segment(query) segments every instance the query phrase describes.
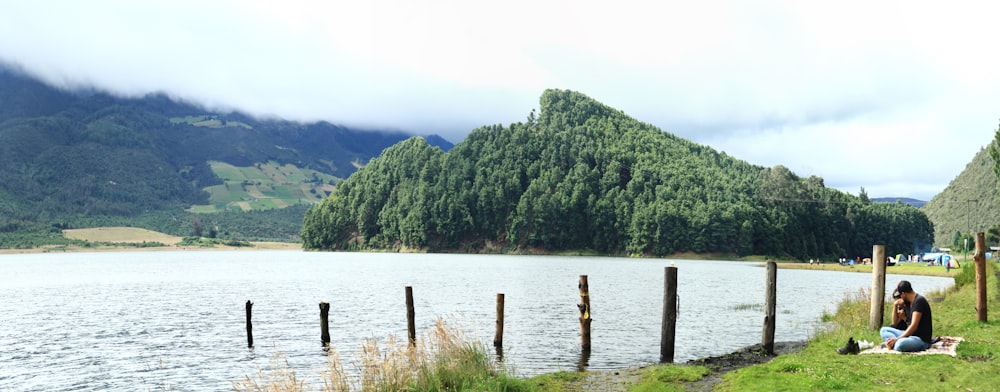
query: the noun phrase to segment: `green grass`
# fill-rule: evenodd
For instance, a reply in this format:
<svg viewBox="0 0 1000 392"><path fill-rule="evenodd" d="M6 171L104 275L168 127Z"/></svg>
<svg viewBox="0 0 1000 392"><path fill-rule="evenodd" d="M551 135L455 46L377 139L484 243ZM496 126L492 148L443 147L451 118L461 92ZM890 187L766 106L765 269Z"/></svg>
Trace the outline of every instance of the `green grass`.
<svg viewBox="0 0 1000 392"><path fill-rule="evenodd" d="M498 391L513 392L537 390L527 382L512 376L511 371L493 359L484 343L468 340L460 329L449 325L439 319L434 328L422 336L418 337L416 346L412 347L392 336L385 340L367 339L356 357L350 363L358 374L349 374L336 350L331 348L328 353L327 368L320 372L322 386L314 387L297 375L279 355L273 362L270 371L260 371L254 376L247 375L243 380L232 383L235 391L311 391L315 390L344 392L351 391Z"/></svg>
<svg viewBox="0 0 1000 392"><path fill-rule="evenodd" d="M780 356L768 363L738 370L725 375L723 383L715 389L725 391L844 390L904 391L915 390L956 390L965 391L994 390L1000 386L1000 378L995 371L995 360L1000 353L1000 305L997 300L997 280L991 262L988 267L988 318L989 322L981 323L976 320L975 304L976 292L974 283L957 286L946 293L923 293L931 302L934 318L935 335L960 336L966 340L957 347L958 358L942 355L915 356L911 355L836 355L835 350L843 345L848 337L876 342L881 341L878 332L867 329L868 310L866 293L856 293L842 303L836 314L826 317L837 326L829 332L815 336L806 348L796 353ZM975 276L970 262L959 274Z"/></svg>
<svg viewBox="0 0 1000 392"><path fill-rule="evenodd" d="M587 378L588 373L584 372L564 372L549 373L533 377L528 380L535 390L546 392L568 392L578 390L577 385Z"/></svg>
<svg viewBox="0 0 1000 392"><path fill-rule="evenodd" d="M222 162L213 161L209 163L212 171L225 183L204 188L210 194L210 204L192 206L188 212L210 213L228 210L238 211L275 209L297 204L318 202L335 187L330 183L336 183L340 179L323 173L308 169L301 169L291 164L279 165L275 162L262 163L251 166L239 167Z"/></svg>
<svg viewBox="0 0 1000 392"><path fill-rule="evenodd" d="M881 341L877 331L869 330L869 289L845 294L835 313L823 315L823 321L830 323L832 329L809 340L807 347L798 352L779 356L770 362L741 369L723 375L723 381L713 389L720 391L837 391L871 390L882 391L966 391L999 390L1000 376L996 375L994 361L1000 354L1000 306L997 293L998 285L993 263L988 263L989 322L976 322L974 270L972 262L952 274L956 279L956 286L946 292L921 293L930 300L934 314L935 335L961 336L966 340L959 345L957 358L941 355L839 355L835 352L849 337L876 342ZM642 376L638 382L627 387L628 391L684 391L684 384L702 379L712 372L702 367L679 364L653 366L642 370ZM561 372L534 377L528 380L540 391L549 392L588 390L581 388L597 372ZM734 310L755 309L756 304L734 304ZM934 268L915 265L894 272ZM889 320L891 315L885 314L884 319Z"/></svg>
<svg viewBox="0 0 1000 392"><path fill-rule="evenodd" d="M684 382L691 382L699 380L712 372L708 368L701 366L661 366L644 369L642 373L641 383L630 390L637 392L672 391L684 391L682 384Z"/></svg>
<svg viewBox="0 0 1000 392"><path fill-rule="evenodd" d="M849 338L879 342L878 332L868 329L869 290L846 293L835 313L823 315L832 327L809 341L807 347L797 352L779 356L769 362L736 370L723 375L721 383L715 386L715 391L855 391L980 391L997 390L1000 380L994 361L1000 354L1000 306L997 293L998 283L993 264L989 262L987 275L989 322L983 323L976 320L974 270L971 265L958 271L957 285L946 292L922 292L930 301L934 313L935 335L960 336L966 340L959 345L957 358L944 355L837 355L836 350ZM557 372L520 380L512 377L510 371L494 361L483 343L469 342L457 330L445 328L441 321L430 337L418 339L423 345L416 349L407 349L390 338L389 349L382 349L375 340L365 342L360 359L355 362L363 374L358 378L347 377L339 358L332 354L328 372L324 372L324 390L337 391L525 391L558 392L597 390L610 390L612 383L632 392L667 391L684 391L686 383L696 382L713 373L706 367L680 364L651 366L637 371L637 381L622 381L602 372ZM298 391L311 389L285 366L233 385L236 390Z"/></svg>

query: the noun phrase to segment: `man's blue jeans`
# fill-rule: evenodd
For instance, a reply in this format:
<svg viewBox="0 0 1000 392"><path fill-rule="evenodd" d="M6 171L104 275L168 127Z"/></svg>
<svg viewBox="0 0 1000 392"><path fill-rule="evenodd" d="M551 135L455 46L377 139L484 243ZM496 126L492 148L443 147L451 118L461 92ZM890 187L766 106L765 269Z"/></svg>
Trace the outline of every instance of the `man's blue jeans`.
<svg viewBox="0 0 1000 392"><path fill-rule="evenodd" d="M903 338L898 338L898 337L906 331L890 327L881 327L880 334L883 340L887 340L890 338L897 338L897 340L894 346L894 350L902 352L911 352L922 351L928 349L930 345L917 336L910 336Z"/></svg>

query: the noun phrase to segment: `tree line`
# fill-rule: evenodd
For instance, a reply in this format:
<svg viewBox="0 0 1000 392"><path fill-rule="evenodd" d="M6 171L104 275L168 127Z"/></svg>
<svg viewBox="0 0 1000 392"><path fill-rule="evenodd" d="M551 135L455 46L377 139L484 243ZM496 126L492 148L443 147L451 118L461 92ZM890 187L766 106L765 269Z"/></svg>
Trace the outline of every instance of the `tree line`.
<svg viewBox="0 0 1000 392"><path fill-rule="evenodd" d="M301 236L306 249L330 250L415 248L436 251L481 251L493 248L515 251L536 248L552 251L589 249L600 253L664 256L685 252L780 256L800 259L849 257L871 254L872 244L885 244L889 253L908 253L930 248L934 227L919 209L900 203L872 203L863 192L859 198L824 186L820 177L801 178L783 166L759 167L665 132L573 91L549 90L542 94L538 116L533 110L525 122L481 127L447 153L416 137L392 146L342 183L329 197L306 212Z"/></svg>

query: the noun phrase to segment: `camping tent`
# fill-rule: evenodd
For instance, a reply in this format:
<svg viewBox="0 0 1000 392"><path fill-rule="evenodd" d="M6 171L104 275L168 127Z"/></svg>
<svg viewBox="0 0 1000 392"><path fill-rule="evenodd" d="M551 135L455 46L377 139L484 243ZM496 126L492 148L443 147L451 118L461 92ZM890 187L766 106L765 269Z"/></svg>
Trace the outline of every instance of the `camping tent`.
<svg viewBox="0 0 1000 392"><path fill-rule="evenodd" d="M933 253L926 253L922 256L922 260L929 263L927 265L936 265L943 266L947 265L951 268L960 268L959 264L956 259L949 254L937 252Z"/></svg>

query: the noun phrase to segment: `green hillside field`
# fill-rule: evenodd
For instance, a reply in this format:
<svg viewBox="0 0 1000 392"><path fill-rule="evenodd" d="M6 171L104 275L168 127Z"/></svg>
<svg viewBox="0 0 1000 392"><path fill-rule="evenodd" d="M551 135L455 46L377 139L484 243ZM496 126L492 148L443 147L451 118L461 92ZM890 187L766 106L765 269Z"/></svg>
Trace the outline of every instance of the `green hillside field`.
<svg viewBox="0 0 1000 392"><path fill-rule="evenodd" d="M188 211L196 213L211 213L221 211L240 211L263 210L286 207L291 205L316 203L331 192L340 179L324 173L308 169L302 169L290 164L282 165L274 161L241 167L218 161L209 161L210 168L224 183L204 188L210 195L210 204L192 206Z"/></svg>

